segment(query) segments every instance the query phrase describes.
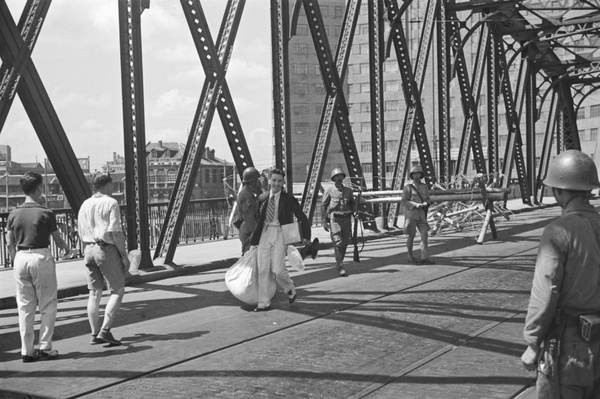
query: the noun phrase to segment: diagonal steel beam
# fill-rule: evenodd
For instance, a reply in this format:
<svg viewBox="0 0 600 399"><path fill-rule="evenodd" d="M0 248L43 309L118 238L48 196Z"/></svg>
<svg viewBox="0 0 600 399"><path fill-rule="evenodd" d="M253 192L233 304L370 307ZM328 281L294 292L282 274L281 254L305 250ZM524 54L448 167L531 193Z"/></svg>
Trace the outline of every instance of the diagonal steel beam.
<svg viewBox="0 0 600 399"><path fill-rule="evenodd" d="M246 167L253 164L243 136L225 79L225 75L242 13L245 0L229 0L227 6L215 48L202 7L198 0L180 0L193 37L206 77L197 109L181 164L158 241L154 256L156 258L164 254L164 263L171 263L177 246L179 234L185 218L185 212L193 191L195 179L216 107L218 109L229 143L237 143L232 149L239 173Z"/></svg>
<svg viewBox="0 0 600 399"><path fill-rule="evenodd" d="M304 189L302 201L303 211L311 221L316 207L318 190L320 186L327 153L334 124L337 128L348 171L348 175L353 183L366 188L361 166L353 136L349 119L349 112L343 92L343 82L346 73L351 46L359 10L360 0L350 0L347 6L342 30L339 40L336 56L334 60L325 31L323 20L318 2L314 0L303 0L302 2L306 13L327 93L308 173L307 182Z"/></svg>
<svg viewBox="0 0 600 399"><path fill-rule="evenodd" d="M531 204L530 193L529 195L525 166L525 162L522 150L522 138L520 128L520 121L523 104L526 83L531 66L528 60L524 59L521 63L518 82L515 97L513 97L509 74L502 77L501 89L506 110L507 125L509 128L503 162L503 169L502 167L503 178L502 185L505 189L510 183L513 165L516 165L522 200L526 204ZM506 58L503 39L496 36L494 41L496 50L499 69L506 72Z"/></svg>
<svg viewBox="0 0 600 399"><path fill-rule="evenodd" d="M560 101L559 104L559 125L558 123L559 134L562 139L564 147L564 150L574 149L579 150L581 149L581 145L578 132L577 121L577 116L574 107L573 98L570 84L561 79L558 84L558 89Z"/></svg>
<svg viewBox="0 0 600 399"><path fill-rule="evenodd" d="M543 201L545 186L542 182L546 176L551 156L551 152L553 144L553 140L556 130L558 94L556 90L552 90L552 95L548 114L549 116L547 121L539 167L536 182L536 193L538 193L538 201L541 202Z"/></svg>
<svg viewBox="0 0 600 399"><path fill-rule="evenodd" d="M477 173L486 173L486 167L481 142L481 135L478 112L479 106L479 100L482 86L483 74L485 64L489 50L489 25L485 22L481 28L476 58L474 71L471 84L468 84L468 77L464 55L461 47L458 51L459 60L457 67L458 80L461 87L461 91L463 107L465 118L461 138L460 150L458 156L457 163L456 174L467 174L469 157L471 147L473 147L473 156L475 163ZM458 29L454 33L458 35Z"/></svg>
<svg viewBox="0 0 600 399"><path fill-rule="evenodd" d="M272 48L273 91L274 115L275 159L275 166L285 171L288 190L293 191L293 163L291 141L289 82L289 0L271 0L271 26Z"/></svg>
<svg viewBox="0 0 600 399"><path fill-rule="evenodd" d="M405 35L398 6L396 0L385 0L388 11L388 18L391 24L391 30L390 34L398 62L403 84L403 92L407 106L403 129L397 154L392 183L392 190L399 190L403 187L410 160L410 152L413 136L416 142L421 164L425 173L425 179L428 184L435 182L435 172L425 129L425 119L421 99L421 94L425 69L432 40L436 10L439 5L438 0L429 0L415 70L413 74L408 45ZM395 225L398 212L398 203L392 203L389 208L388 219L388 225Z"/></svg>
<svg viewBox="0 0 600 399"><path fill-rule="evenodd" d="M72 209L77 213L81 205L91 194L90 188L64 130L36 69L32 62L29 58L23 67L19 82L17 92L49 160L59 180ZM15 63L21 50L26 46L18 29L4 0L0 0L0 56L10 69Z"/></svg>
<svg viewBox="0 0 600 399"><path fill-rule="evenodd" d="M25 45L21 47L18 55L13 65L9 66L5 61L0 68L0 132L3 127L16 94L22 71L26 64L29 60L48 10L52 0L28 0L21 15L18 25L18 29Z"/></svg>

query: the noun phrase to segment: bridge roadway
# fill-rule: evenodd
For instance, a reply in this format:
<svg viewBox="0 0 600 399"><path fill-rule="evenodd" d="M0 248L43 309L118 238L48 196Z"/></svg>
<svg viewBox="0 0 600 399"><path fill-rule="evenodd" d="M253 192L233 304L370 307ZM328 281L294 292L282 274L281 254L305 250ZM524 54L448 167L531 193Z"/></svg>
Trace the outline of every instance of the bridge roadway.
<svg viewBox="0 0 600 399"><path fill-rule="evenodd" d="M146 273L127 288L121 312L113 333L124 342L122 347L89 346L89 327L86 317L86 295L76 295L85 276L82 261L59 264L60 297L54 345L61 353L57 360L24 364L20 359L17 313L10 302L11 271L0 271L2 306L0 313L0 392L1 398L277 398L533 398L536 392L531 386L535 375L524 370L519 361L524 347L522 330L538 241L542 228L561 213L557 206L516 211L509 221L498 221L498 240L487 240L482 246L475 243L477 231L449 232L431 239L431 251L436 265L407 265L404 236L390 235L366 240L360 263L348 263L349 278L336 277L332 248L326 245L316 260L307 260L305 272L291 272L298 288L298 300L292 305L281 291L274 298L274 310L257 314L229 294L223 281L225 269L239 253L240 244L236 238L179 247L174 260L181 266ZM312 230L326 243L330 242L321 228Z"/></svg>

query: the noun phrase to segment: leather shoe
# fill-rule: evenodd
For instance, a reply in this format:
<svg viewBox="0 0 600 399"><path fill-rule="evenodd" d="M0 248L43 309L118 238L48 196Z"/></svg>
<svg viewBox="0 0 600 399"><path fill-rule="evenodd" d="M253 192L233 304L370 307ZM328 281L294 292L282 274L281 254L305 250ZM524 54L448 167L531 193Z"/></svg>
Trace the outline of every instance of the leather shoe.
<svg viewBox="0 0 600 399"><path fill-rule="evenodd" d="M425 259L421 259L419 263L422 264L426 265L430 265L435 264L435 262L427 258Z"/></svg>
<svg viewBox="0 0 600 399"><path fill-rule="evenodd" d="M295 302L293 301L295 301L297 297L297 293L296 293L291 290L286 294L288 295L288 299L290 304Z"/></svg>
<svg viewBox="0 0 600 399"><path fill-rule="evenodd" d="M265 307L256 307L254 310L254 312L256 312L269 311L271 308L270 304L269 306Z"/></svg>
<svg viewBox="0 0 600 399"><path fill-rule="evenodd" d="M312 241L311 248L311 255L312 259L315 259L317 257L319 248L319 243L320 243L318 238L316 238Z"/></svg>

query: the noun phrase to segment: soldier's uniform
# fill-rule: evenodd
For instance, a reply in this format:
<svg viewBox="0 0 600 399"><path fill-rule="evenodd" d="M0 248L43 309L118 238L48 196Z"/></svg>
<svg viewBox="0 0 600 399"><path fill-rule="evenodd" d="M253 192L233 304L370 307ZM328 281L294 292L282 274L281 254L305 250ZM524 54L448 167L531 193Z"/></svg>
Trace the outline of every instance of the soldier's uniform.
<svg viewBox="0 0 600 399"><path fill-rule="evenodd" d="M600 315L600 216L584 194L579 194L565 201L557 199L563 210L563 216L546 227L543 232L538 251L529 305L524 330L524 337L528 344L539 351L538 364L537 393L540 398L552 397L573 398L600 398L600 336L587 343L580 335L580 315L593 314ZM596 179L590 186L581 185L582 178L569 177L569 172L559 167L585 156L593 166L592 159L578 151L571 150L562 153L554 159L549 169L548 178L543 182L548 186L573 192L590 190L599 186L596 169L592 172L580 166L575 173L588 175L582 179ZM554 337L559 343L551 343Z"/></svg>
<svg viewBox="0 0 600 399"><path fill-rule="evenodd" d="M322 213L325 219L329 221L329 230L331 239L334 245L334 249L337 267L341 275L346 274L341 266L352 234L352 216L356 208L353 192L349 187L332 185L325 189L322 199ZM337 174L343 174L340 169L334 169L332 179ZM339 173L334 174L337 170Z"/></svg>

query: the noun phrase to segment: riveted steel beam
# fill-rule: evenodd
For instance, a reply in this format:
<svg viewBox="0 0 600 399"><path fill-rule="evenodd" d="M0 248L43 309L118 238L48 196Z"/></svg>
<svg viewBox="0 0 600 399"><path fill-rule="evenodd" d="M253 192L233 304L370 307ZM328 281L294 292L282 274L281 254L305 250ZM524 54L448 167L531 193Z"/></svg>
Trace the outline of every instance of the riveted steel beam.
<svg viewBox="0 0 600 399"><path fill-rule="evenodd" d="M500 171L499 166L498 145L499 147L498 136L498 110L499 86L497 56L495 49L495 36L491 33L489 36L491 52L489 50L487 61L487 111L488 133L488 144L487 148L488 164L488 173L495 174Z"/></svg>
<svg viewBox="0 0 600 399"><path fill-rule="evenodd" d="M369 38L369 50L370 92L371 126L372 170L373 189L376 191L381 190L386 190L386 158L384 122L383 65L385 52L383 36L384 35L383 4L381 0L368 0ZM376 216L380 216L384 215L386 206L384 204L380 204L375 208ZM385 225L387 225L387 220L384 216Z"/></svg>
<svg viewBox="0 0 600 399"><path fill-rule="evenodd" d="M543 144L539 167L537 173L536 186L536 190L538 201L542 202L544 196L545 186L542 181L546 176L551 156L551 152L553 144L553 141L556 130L557 113L558 109L558 94L557 90L553 90L548 114L548 118L545 131Z"/></svg>
<svg viewBox="0 0 600 399"><path fill-rule="evenodd" d="M523 59L521 65L519 72L519 77L515 97L513 97L510 79L508 75L502 77L501 88L506 109L507 126L509 127L503 162L503 174L502 187L508 187L511 177L513 165L516 165L522 200L526 204L531 204L527 181L526 172L522 150L522 140L520 128L520 121L524 98L525 89L531 66L529 60ZM504 41L497 36L495 40L498 64L501 70L506 71L506 63Z"/></svg>
<svg viewBox="0 0 600 399"><path fill-rule="evenodd" d="M460 149L457 161L457 167L454 173L455 175L466 174L468 169L469 151L472 148L477 173L486 173L486 169L481 142L480 132L481 132L478 115L478 104L484 64L488 50L489 29L487 23L482 25L476 60L476 66L472 84L469 77L466 60L463 52L458 24L458 18L455 12L449 11L447 15L450 21L451 41L451 45L455 55L455 67L459 88L461 95L461 102L465 121L462 130Z"/></svg>
<svg viewBox="0 0 600 399"><path fill-rule="evenodd" d="M18 84L24 67L29 60L49 8L51 0L28 0L24 8L17 26L22 38L24 45L20 49L14 64L9 67L6 61L0 67L0 132L3 127L14 99L16 97Z"/></svg>
<svg viewBox="0 0 600 399"><path fill-rule="evenodd" d="M17 91L26 112L62 187L72 209L77 213L82 203L91 196L90 188L55 110L32 60L28 58L21 70L20 78L18 82ZM15 65L21 51L27 44L22 40L24 26L18 29L4 0L0 0L0 56L8 69Z"/></svg>
<svg viewBox="0 0 600 399"><path fill-rule="evenodd" d="M119 1L119 14L122 96L124 137L126 189L127 250L140 249L141 257L139 268L144 269L153 267L150 251L150 244L148 204L145 126L141 29L141 16L143 9L141 0Z"/></svg>
<svg viewBox="0 0 600 399"><path fill-rule="evenodd" d="M361 166L349 119L349 112L343 92L343 83L346 72L360 5L360 0L352 0L348 2L335 58L333 57L326 34L323 20L318 2L314 0L302 0L313 40L326 91L326 96L311 160L302 199L303 212L312 220L315 210L318 191L321 183L326 156L328 150L334 124L337 128L348 171L348 176L354 184L366 188Z"/></svg>
<svg viewBox="0 0 600 399"><path fill-rule="evenodd" d="M537 204L536 189L536 158L537 154L536 147L536 128L535 128L537 117L536 96L537 98L536 87L536 75L533 71L529 74L529 78L526 83L525 92L525 105L526 157L526 175L528 178L528 190L532 195L533 202Z"/></svg>
<svg viewBox="0 0 600 399"><path fill-rule="evenodd" d="M438 1L432 0L428 2L424 26L418 53L416 66L413 72L408 45L402 23L401 16L396 0L386 0L388 16L391 26L390 36L395 50L403 85L403 92L407 108L393 175L392 189L398 190L403 187L410 162L410 151L413 137L415 139L420 159L420 163L423 168L427 184L433 184L436 180L435 171L425 129L425 120L421 100L421 93L429 51L432 39L434 22ZM388 225L395 225L398 212L398 203L390 205L388 216Z"/></svg>
<svg viewBox="0 0 600 399"><path fill-rule="evenodd" d="M245 0L229 0L226 9L217 40L218 45L215 47L201 4L198 0L181 0L181 4L202 64L206 77L186 147L158 241L154 256L156 258L164 254L164 263L171 263L178 243L179 234L185 218L185 212L193 191L194 184L215 110L218 110L239 174L252 163L225 79L225 75L242 13Z"/></svg>
<svg viewBox="0 0 600 399"><path fill-rule="evenodd" d="M285 171L288 190L293 191L293 165L291 139L289 81L289 55L288 51L289 45L289 0L271 0L271 21L273 88L274 115L275 166Z"/></svg>
<svg viewBox="0 0 600 399"><path fill-rule="evenodd" d="M559 122L558 126L563 145L565 150L574 149L581 150L581 147L577 124L577 116L574 107L573 99L571 91L571 87L569 83L561 80L558 84L559 100Z"/></svg>
<svg viewBox="0 0 600 399"><path fill-rule="evenodd" d="M450 78L449 74L450 68L450 50L448 38L448 24L446 18L446 6L442 5L438 7L437 24L437 61L438 111L438 148L439 178L441 182L451 182L451 142L450 119Z"/></svg>

